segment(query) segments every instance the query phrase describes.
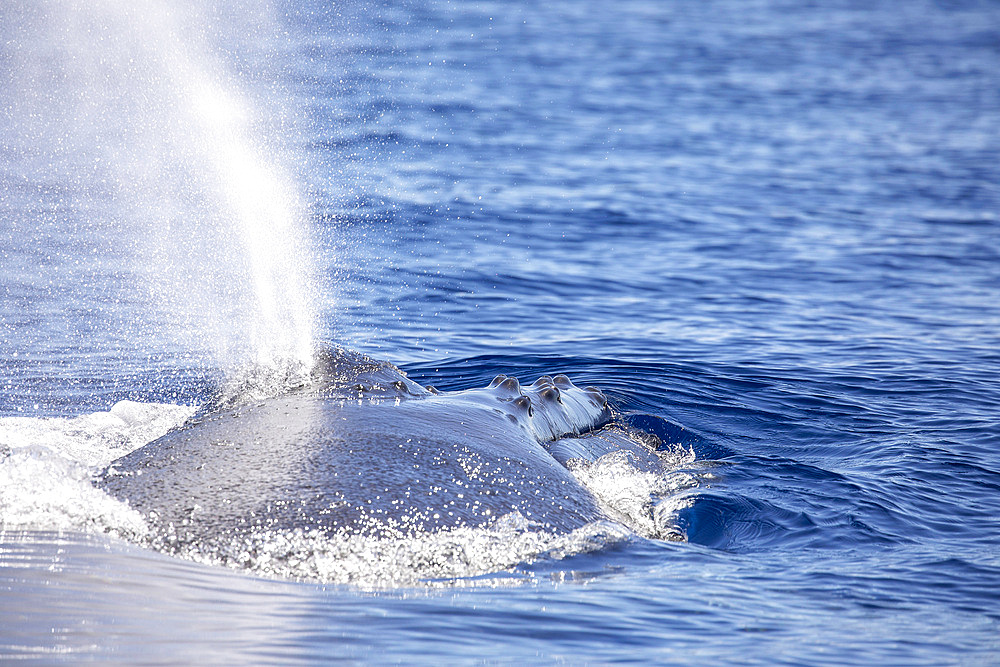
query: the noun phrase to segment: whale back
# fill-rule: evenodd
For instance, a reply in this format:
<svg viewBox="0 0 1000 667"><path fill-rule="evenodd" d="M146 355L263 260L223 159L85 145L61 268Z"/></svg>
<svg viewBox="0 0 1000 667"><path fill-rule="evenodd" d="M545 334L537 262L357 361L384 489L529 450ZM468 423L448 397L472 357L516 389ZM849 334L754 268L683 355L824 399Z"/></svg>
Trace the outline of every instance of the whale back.
<svg viewBox="0 0 1000 667"><path fill-rule="evenodd" d="M169 547L247 536L264 531L295 529L377 536L403 536L463 526L485 526L514 513L548 530L567 531L605 517L595 499L543 445L566 435L580 435L599 427L611 416L605 398L598 390L578 388L564 376L544 377L524 387L514 378L500 375L486 388L443 393L418 385L393 365L350 352L331 351L318 360L311 382L281 395L236 405L219 404L159 439L113 462L97 484L144 512Z"/></svg>
<svg viewBox="0 0 1000 667"><path fill-rule="evenodd" d="M500 408L542 443L565 436L584 433L599 427L608 421L611 415L606 398L601 391L593 387L580 388L573 384L569 377L563 374L553 376L543 375L530 385L522 385L515 376L499 375L486 387L443 393L431 388L426 388L411 380L398 368L389 362L370 358L360 353L340 348L330 348L319 351L312 373L313 387L319 387L326 397L373 399L427 398L432 395L449 397L458 402L466 402L492 408Z"/></svg>

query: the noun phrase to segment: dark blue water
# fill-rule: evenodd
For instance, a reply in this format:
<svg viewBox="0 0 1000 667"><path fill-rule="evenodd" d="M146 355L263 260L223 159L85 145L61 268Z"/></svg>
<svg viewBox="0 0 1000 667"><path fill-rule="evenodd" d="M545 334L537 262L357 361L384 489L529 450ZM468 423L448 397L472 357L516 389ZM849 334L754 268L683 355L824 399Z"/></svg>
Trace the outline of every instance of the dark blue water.
<svg viewBox="0 0 1000 667"><path fill-rule="evenodd" d="M85 564L97 560L111 589L101 593L82 564L61 569L79 604L66 611L67 644L79 652L86 611L128 596L131 572L151 573L165 592L125 617L106 608L90 654L134 659L139 643L156 647L164 656L319 661L337 657L385 662L652 662L991 664L1000 658L1000 8L989 2L624 2L303 4L280 9L285 35L273 55L299 128L290 145L311 210L308 230L321 273L323 338L399 363L414 380L448 390L481 386L499 372L527 377L558 370L605 390L626 421L691 448L697 481L676 521L685 541L623 540L595 552L523 566L529 583L479 589L474 579L442 592L418 587L373 594L336 586L256 580L115 546L110 555L86 541L63 547ZM205 399L219 370L170 340L128 334L144 300L101 300L122 276L113 259L79 268L80 225L30 224L62 200L59 188L7 190L2 196L2 415L71 416L103 410L119 399L196 403ZM12 540L0 595L8 622L25 591L53 605L40 582L53 539L37 537L38 552ZM190 644L165 642L153 617L182 630L231 611L250 604L272 611L232 616L240 631L219 642L226 624L205 628ZM26 630L3 644L8 655L39 640ZM186 607L167 593L195 588ZM8 156L7 175L24 169Z"/></svg>

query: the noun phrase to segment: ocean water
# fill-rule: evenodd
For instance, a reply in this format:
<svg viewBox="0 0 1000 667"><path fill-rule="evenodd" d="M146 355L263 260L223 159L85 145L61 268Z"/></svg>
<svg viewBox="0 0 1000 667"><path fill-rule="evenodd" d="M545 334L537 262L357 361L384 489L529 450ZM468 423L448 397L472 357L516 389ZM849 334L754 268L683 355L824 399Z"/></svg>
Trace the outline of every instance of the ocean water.
<svg viewBox="0 0 1000 667"><path fill-rule="evenodd" d="M0 10L0 573L0 658L141 663L285 662L484 663L996 664L1000 650L1000 7L990 2L615 2L134 3L53 1ZM101 467L179 424L231 377L250 368L297 374L317 339L393 361L418 382L445 390L482 387L500 372L527 380L556 371L606 391L621 423L660 437L670 473L656 477L611 462L577 474L624 522L553 543L525 531L397 545L272 544L237 568L161 554L142 542L143 518L89 484Z"/></svg>

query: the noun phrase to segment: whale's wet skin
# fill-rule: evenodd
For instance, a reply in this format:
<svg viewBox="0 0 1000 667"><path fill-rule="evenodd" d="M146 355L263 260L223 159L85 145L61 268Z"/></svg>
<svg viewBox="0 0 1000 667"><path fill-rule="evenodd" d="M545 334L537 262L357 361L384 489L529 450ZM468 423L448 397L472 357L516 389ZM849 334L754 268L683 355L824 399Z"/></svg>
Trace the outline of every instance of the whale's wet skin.
<svg viewBox="0 0 1000 667"><path fill-rule="evenodd" d="M612 411L600 389L576 387L566 375L542 376L528 386L502 374L485 388L443 393L413 382L391 364L340 349L321 352L309 382L277 396L248 402L235 397L219 398L179 428L113 462L96 483L146 516L152 532L150 543L169 552L206 554L218 561L241 564L232 554L275 534L335 538L407 539L460 529L492 529L513 524L550 535L562 534L622 517L604 506L569 468L615 457L638 470L664 472L667 467L650 442L612 423Z"/></svg>

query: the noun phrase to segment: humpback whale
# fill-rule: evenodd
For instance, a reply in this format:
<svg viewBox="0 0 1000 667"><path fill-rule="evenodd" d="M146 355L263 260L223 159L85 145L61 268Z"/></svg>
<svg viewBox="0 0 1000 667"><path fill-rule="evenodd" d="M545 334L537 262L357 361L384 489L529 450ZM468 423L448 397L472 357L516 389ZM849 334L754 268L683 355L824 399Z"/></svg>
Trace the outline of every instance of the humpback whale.
<svg viewBox="0 0 1000 667"><path fill-rule="evenodd" d="M235 539L266 531L294 529L376 537L403 537L461 527L484 527L513 514L546 531L566 532L609 517L598 501L566 466L574 459L594 459L610 451L626 450L632 458L656 466L657 456L647 444L603 429L613 417L605 395L594 387L579 388L566 375L542 376L528 386L501 374L485 388L444 393L415 383L393 364L340 348L327 348L319 354L309 382L281 394L253 401L218 398L177 429L113 462L94 483L141 512L171 545L191 545L225 536Z"/></svg>

